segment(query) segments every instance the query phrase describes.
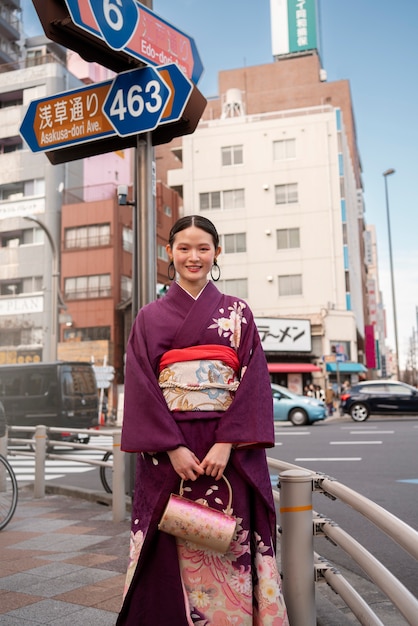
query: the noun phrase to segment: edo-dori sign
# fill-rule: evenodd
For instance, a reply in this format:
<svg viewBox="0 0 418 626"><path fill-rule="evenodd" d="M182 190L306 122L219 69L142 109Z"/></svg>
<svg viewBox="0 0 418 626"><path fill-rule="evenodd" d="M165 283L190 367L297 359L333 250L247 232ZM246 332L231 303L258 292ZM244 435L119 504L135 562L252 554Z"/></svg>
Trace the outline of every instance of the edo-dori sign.
<svg viewBox="0 0 418 626"><path fill-rule="evenodd" d="M311 325L309 320L281 318L254 318L264 352L310 352L312 348L311 337Z"/></svg>
<svg viewBox="0 0 418 626"><path fill-rule="evenodd" d="M141 64L149 64L158 66L174 62L193 83L197 84L203 72L203 67L194 39L156 14L137 0L32 0L46 35L51 39L77 52L88 61L96 61L116 72L125 71Z"/></svg>
<svg viewBox="0 0 418 626"><path fill-rule="evenodd" d="M74 24L88 33L105 41L108 46L116 51L122 50L133 57L151 65L161 65L171 62L177 63L182 71L196 84L204 70L193 39L154 13L137 0L105 0L93 2L87 2L83 0L65 0Z"/></svg>

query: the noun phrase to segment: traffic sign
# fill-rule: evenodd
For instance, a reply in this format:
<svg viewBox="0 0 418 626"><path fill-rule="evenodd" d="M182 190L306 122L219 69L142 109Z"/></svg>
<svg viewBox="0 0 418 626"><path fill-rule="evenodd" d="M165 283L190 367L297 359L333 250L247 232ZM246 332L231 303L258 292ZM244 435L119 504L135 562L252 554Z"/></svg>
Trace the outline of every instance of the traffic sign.
<svg viewBox="0 0 418 626"><path fill-rule="evenodd" d="M114 128L103 114L103 105L113 81L109 80L104 82L61 93L32 101L29 106L20 128L21 134L33 152L45 151L111 136L115 134Z"/></svg>
<svg viewBox="0 0 418 626"><path fill-rule="evenodd" d="M175 137L193 132L206 105L206 100L199 91L184 75L174 63L158 68L145 67L123 73L114 79L36 100L31 102L20 128L20 133L33 152L45 152L50 161L54 164L134 146L137 134L152 130L152 144L165 143Z"/></svg>
<svg viewBox="0 0 418 626"><path fill-rule="evenodd" d="M193 90L193 84L186 77L176 64L172 63L165 66L157 67L158 71L165 82L169 86L171 93L160 121L160 125L171 123L180 119L183 113L190 96Z"/></svg>
<svg viewBox="0 0 418 626"><path fill-rule="evenodd" d="M103 112L119 136L126 136L151 131L158 126L170 94L170 90L155 68L145 67L119 74L114 80L103 105Z"/></svg>
<svg viewBox="0 0 418 626"><path fill-rule="evenodd" d="M174 62L196 85L203 72L203 66L193 38L172 25L136 0L65 0L32 0L45 32L49 38L77 52L88 61L96 61L117 72L129 69L136 65L144 63L156 66Z"/></svg>
<svg viewBox="0 0 418 626"><path fill-rule="evenodd" d="M110 387L110 383L112 382L114 378L115 370L113 366L92 366L95 374L97 386L100 389L106 389Z"/></svg>

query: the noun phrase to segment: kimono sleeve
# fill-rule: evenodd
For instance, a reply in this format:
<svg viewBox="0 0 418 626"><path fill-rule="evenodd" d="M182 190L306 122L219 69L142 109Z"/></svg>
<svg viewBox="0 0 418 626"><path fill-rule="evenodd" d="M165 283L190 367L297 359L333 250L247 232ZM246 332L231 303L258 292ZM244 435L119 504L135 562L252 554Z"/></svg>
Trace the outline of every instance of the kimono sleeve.
<svg viewBox="0 0 418 626"><path fill-rule="evenodd" d="M127 346L124 403L124 413L122 430L121 449L127 452L158 452L170 450L186 444L178 426L169 411L160 388L148 353L145 328L145 315L140 311L133 326Z"/></svg>
<svg viewBox="0 0 418 626"><path fill-rule="evenodd" d="M241 381L231 405L221 418L216 434L216 441L221 442L229 442L240 447L271 447L275 445L272 395L266 359L252 313L247 306L246 311L246 319L247 323L242 325L242 334L238 352L241 368Z"/></svg>

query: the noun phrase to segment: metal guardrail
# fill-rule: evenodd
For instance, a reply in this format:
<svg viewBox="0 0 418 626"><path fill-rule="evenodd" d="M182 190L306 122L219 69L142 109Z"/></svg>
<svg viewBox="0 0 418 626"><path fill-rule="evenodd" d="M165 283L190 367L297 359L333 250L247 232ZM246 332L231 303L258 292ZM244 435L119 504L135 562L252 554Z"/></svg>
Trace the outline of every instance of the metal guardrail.
<svg viewBox="0 0 418 626"><path fill-rule="evenodd" d="M321 492L348 505L370 521L414 558L418 560L418 532L383 508L360 494L331 478L295 465L268 458L269 467L278 470L280 483L279 491L273 490L275 500L279 502L281 529L281 562L283 577L283 590L291 624L295 626L309 626L316 624L316 611L314 590L316 581L325 580L340 596L362 625L373 626L383 625L381 621L354 588L333 565L313 551L313 535L325 535L352 558L386 596L411 626L418 626L418 599L379 561L359 543L329 518L325 518L313 510L312 495L314 491Z"/></svg>
<svg viewBox="0 0 418 626"><path fill-rule="evenodd" d="M338 594L363 626L383 626L382 622L356 590L333 565L314 551L313 539L316 534L325 536L342 549L358 564L374 583L389 599L411 626L418 626L418 600L391 572L360 544L334 522L313 510L312 492L321 492L348 505L375 525L414 558L418 560L418 532L380 506L330 477L299 466L267 457L269 467L279 472L280 487L273 490L274 499L279 504L281 529L281 564L283 579L283 589L291 626L316 626L315 584L324 580ZM120 449L121 429L105 430L113 440L112 447L59 441L59 446L87 450L113 451L113 463L72 455L71 460L98 466L113 467L113 486L112 503L113 521L118 522L124 520L126 515L125 476L124 454ZM45 497L45 459L62 459L61 455L47 453L47 433L60 433L63 429L38 426L36 428L20 427L10 427L10 431L34 432L34 439L9 438L9 442L34 444L35 452L8 450L9 455L35 456L34 498ZM103 431L84 429L65 429L71 433L88 435L92 437L103 435Z"/></svg>
<svg viewBox="0 0 418 626"><path fill-rule="evenodd" d="M113 467L112 517L114 522L119 522L124 520L126 516L125 475L124 453L120 450L121 432L120 428L113 430L106 430L106 435L111 436L113 440L112 446L97 446L57 440L56 442L59 446L74 449L101 451L106 452L110 450L113 454L113 461L101 461L80 456L72 455L70 460L100 467ZM62 456L47 452L48 440L47 433L59 433L64 432L62 428L47 427L40 425L36 427L8 427L9 431L29 433L33 431L34 435L31 439L17 438L9 438L10 443L19 444L26 443L34 447L34 451L8 450L8 456L30 456L35 458L34 498L45 498L45 459L57 459L62 460ZM85 434L91 437L103 436L103 431L87 429L66 429L65 433Z"/></svg>

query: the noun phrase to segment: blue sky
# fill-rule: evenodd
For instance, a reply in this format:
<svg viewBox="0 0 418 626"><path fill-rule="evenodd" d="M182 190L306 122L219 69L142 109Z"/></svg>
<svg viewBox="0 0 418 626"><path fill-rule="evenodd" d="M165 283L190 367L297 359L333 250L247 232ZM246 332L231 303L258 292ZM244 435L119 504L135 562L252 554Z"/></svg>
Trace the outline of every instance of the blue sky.
<svg viewBox="0 0 418 626"><path fill-rule="evenodd" d="M418 303L418 188L414 181L418 174L418 123L417 116L418 84L418 39L416 32L418 21L418 1L406 0L396 3L392 0L319 0L321 32L321 59L329 81L346 79L350 81L357 131L357 138L363 169L363 181L365 190L366 222L377 228L380 283L387 312L388 341L393 347L393 316L383 172L391 167L397 171L388 180L398 332L401 363L404 363L413 327L417 327L416 310ZM272 62L270 30L270 0L213 0L206 2L194 0L153 0L153 11L194 38L205 69L198 86L206 97L219 95L217 77L220 70ZM30 0L22 0L27 34L41 33Z"/></svg>

